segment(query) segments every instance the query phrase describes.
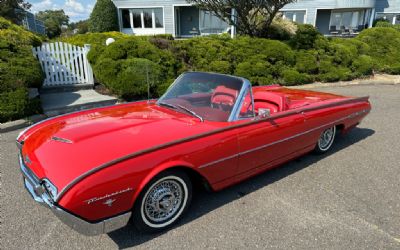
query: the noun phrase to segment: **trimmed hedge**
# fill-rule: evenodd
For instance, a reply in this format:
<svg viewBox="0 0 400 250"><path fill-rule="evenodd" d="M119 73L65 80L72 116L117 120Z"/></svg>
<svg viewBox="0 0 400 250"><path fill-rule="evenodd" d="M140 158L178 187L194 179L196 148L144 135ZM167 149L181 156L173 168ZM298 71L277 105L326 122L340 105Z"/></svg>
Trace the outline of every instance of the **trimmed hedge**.
<svg viewBox="0 0 400 250"><path fill-rule="evenodd" d="M29 100L28 93L28 88L34 87L37 88L41 86L44 77L39 63L36 58L32 55L32 46L39 46L41 43L41 38L30 32L0 17L0 122L6 122L10 120L16 119L39 112L40 110L40 103L36 100Z"/></svg>
<svg viewBox="0 0 400 250"><path fill-rule="evenodd" d="M164 50L159 48L151 42L149 37L129 37L118 40L108 46L104 46L98 45L91 49L88 56L90 63L94 65L93 70L97 80L98 80L120 97L124 99L135 99L142 98L147 95L147 84L150 83L152 96L159 96L167 87L164 83L171 83L177 74L177 66L179 65L172 53L168 50Z"/></svg>
<svg viewBox="0 0 400 250"><path fill-rule="evenodd" d="M379 27L365 30L358 35L355 39L362 42L366 43L370 48L367 54L372 58L376 67L376 70L387 73L392 74L396 74L400 60L400 32L393 28L389 27Z"/></svg>
<svg viewBox="0 0 400 250"><path fill-rule="evenodd" d="M232 40L228 35L200 37L184 40L174 40L169 36L143 37L134 37L122 35L111 46L105 46L97 41L106 39L103 34L91 34L87 35L94 43L88 57L93 66L96 78L122 98L142 98L146 96L146 87L147 78L143 78L144 73L138 69L146 67L154 74L154 80L151 81L153 97L162 94L173 80L181 73L185 71L207 71L228 74L233 74L247 78L255 85L264 85L273 84L292 85L309 83L314 81L329 82L350 80L371 75L375 72L384 72L392 74L400 74L400 32L393 28L374 28L365 30L356 38L347 39L335 38L326 38L317 32L315 28L309 25L299 25L297 33L287 42L265 39L240 36ZM139 76L128 77L134 73ZM138 57L146 61L137 61Z"/></svg>

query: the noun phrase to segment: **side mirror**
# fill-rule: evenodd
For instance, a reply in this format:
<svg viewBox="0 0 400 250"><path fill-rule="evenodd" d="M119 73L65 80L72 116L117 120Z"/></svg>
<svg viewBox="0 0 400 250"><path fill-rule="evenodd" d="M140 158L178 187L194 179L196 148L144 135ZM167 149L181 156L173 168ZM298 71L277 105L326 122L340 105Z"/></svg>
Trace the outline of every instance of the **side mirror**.
<svg viewBox="0 0 400 250"><path fill-rule="evenodd" d="M271 112L270 109L264 108L259 108L258 111L258 116L261 118L269 118L271 116Z"/></svg>

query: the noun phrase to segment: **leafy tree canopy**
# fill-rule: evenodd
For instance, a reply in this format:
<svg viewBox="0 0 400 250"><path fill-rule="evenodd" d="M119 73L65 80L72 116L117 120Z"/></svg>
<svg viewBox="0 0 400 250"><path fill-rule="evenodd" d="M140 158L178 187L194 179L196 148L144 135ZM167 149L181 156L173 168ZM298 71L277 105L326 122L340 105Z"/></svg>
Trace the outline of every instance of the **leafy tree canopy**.
<svg viewBox="0 0 400 250"><path fill-rule="evenodd" d="M61 10L50 10L40 11L36 14L36 18L43 21L45 25L46 29L47 36L50 38L53 38L61 35L63 25L68 25L69 21L69 17L65 14L64 10L60 9Z"/></svg>
<svg viewBox="0 0 400 250"><path fill-rule="evenodd" d="M90 16L89 23L89 32L102 32L117 31L119 30L117 10L114 4L111 0L97 0L93 10Z"/></svg>
<svg viewBox="0 0 400 250"><path fill-rule="evenodd" d="M0 0L0 16L1 16L15 23L20 23L24 15L24 11L29 10L31 6L31 4L30 4L24 0Z"/></svg>
<svg viewBox="0 0 400 250"><path fill-rule="evenodd" d="M297 1L295 0L227 0L223 1L219 0L187 0L187 2L197 5L199 8L211 11L218 17L228 22L232 25L236 27L238 33L251 36L265 37L270 26L274 18L280 9L282 9L285 5ZM233 8L234 10L234 16L231 15Z"/></svg>

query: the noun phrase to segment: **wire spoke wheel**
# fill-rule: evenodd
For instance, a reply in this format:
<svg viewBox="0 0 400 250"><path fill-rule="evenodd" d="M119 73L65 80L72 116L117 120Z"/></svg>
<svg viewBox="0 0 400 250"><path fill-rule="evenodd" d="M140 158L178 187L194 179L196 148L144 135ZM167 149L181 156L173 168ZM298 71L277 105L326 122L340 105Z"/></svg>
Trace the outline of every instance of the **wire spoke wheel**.
<svg viewBox="0 0 400 250"><path fill-rule="evenodd" d="M322 132L318 141L315 151L318 153L323 153L329 150L331 147L334 141L336 133L336 127L334 126L332 127L327 129Z"/></svg>
<svg viewBox="0 0 400 250"><path fill-rule="evenodd" d="M191 199L191 191L192 189L190 179L183 173L177 173L169 175L167 174L163 174L155 178L148 186L140 197L140 201L136 210L134 221L135 224L139 229L147 231L155 231L162 230L171 225L180 218L181 214L185 211L189 204Z"/></svg>

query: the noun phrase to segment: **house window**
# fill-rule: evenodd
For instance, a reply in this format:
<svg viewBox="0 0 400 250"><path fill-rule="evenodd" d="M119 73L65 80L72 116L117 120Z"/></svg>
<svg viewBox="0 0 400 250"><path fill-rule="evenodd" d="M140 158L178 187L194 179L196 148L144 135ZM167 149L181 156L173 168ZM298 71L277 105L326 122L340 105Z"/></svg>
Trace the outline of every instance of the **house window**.
<svg viewBox="0 0 400 250"><path fill-rule="evenodd" d="M164 28L163 17L163 8L142 8L140 9L136 8L134 9L121 9L122 22L123 28L144 28L148 29L155 28Z"/></svg>
<svg viewBox="0 0 400 250"><path fill-rule="evenodd" d="M366 17L365 19L366 12L363 10L359 10L357 11L332 11L332 13L330 23L330 27L336 27L337 30L342 29L361 29L365 26L366 22Z"/></svg>
<svg viewBox="0 0 400 250"><path fill-rule="evenodd" d="M400 14L398 13L377 13L376 15L376 19L380 19L385 20L392 24L400 24Z"/></svg>
<svg viewBox="0 0 400 250"><path fill-rule="evenodd" d="M306 22L305 21L306 11L282 11L283 18L302 24Z"/></svg>
<svg viewBox="0 0 400 250"><path fill-rule="evenodd" d="M130 20L130 16L129 9L122 9L121 11L122 27L125 28L131 28Z"/></svg>
<svg viewBox="0 0 400 250"><path fill-rule="evenodd" d="M226 32L229 26L229 24L216 16L211 12L210 11L200 10L200 24L199 26L201 34L218 34Z"/></svg>

